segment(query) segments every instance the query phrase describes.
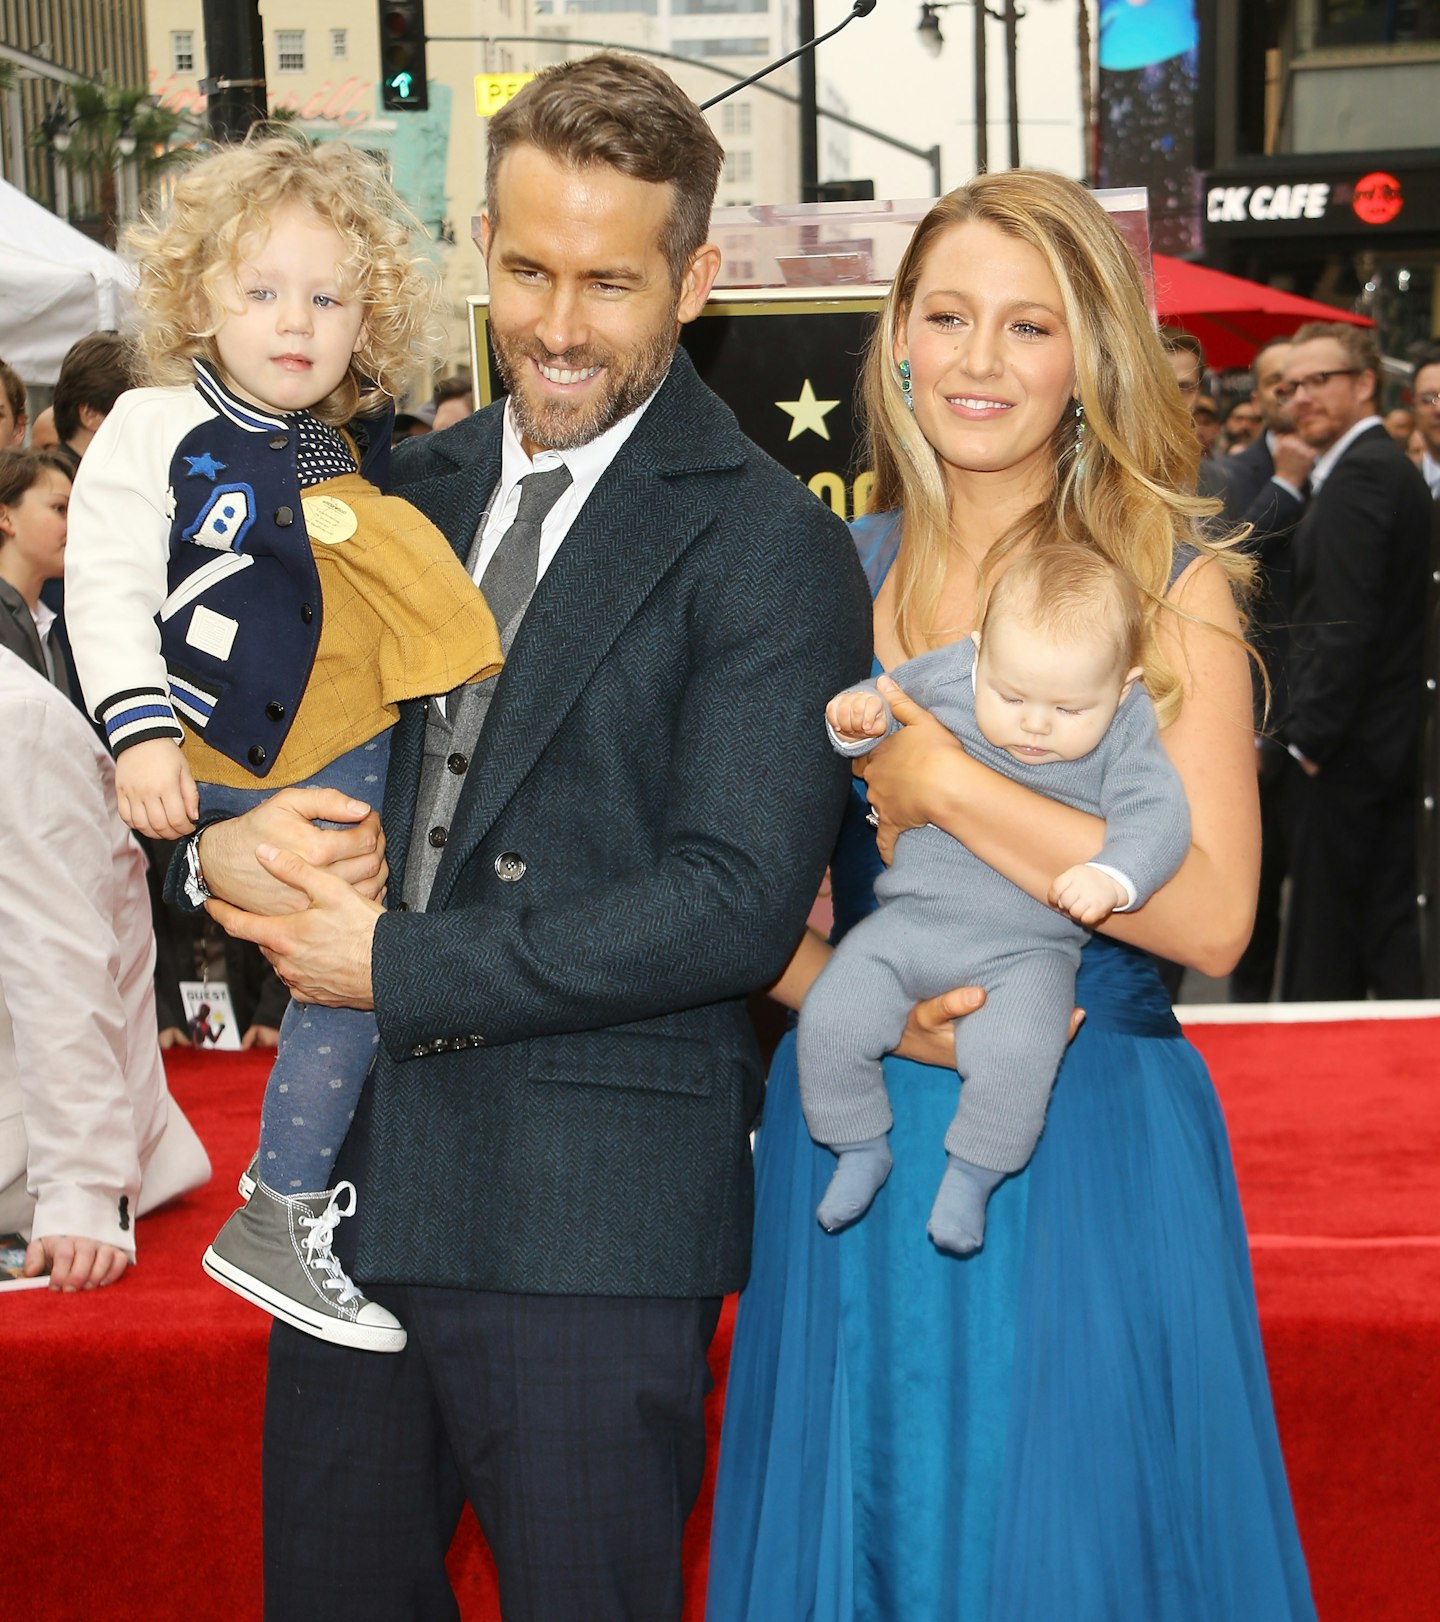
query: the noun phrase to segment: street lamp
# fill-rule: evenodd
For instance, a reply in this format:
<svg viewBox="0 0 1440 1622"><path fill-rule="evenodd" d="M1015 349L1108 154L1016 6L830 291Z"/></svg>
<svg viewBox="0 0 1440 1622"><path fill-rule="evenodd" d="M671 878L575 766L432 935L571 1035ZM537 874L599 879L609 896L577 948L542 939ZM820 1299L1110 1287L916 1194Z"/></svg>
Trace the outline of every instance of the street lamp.
<svg viewBox="0 0 1440 1622"><path fill-rule="evenodd" d="M71 145L71 121L62 97L58 95L45 112L40 127L47 151L47 167L49 172L50 190L55 212L63 220L68 220L70 208L68 171L63 163L57 165L55 159L57 154L63 157Z"/></svg>
<svg viewBox="0 0 1440 1622"><path fill-rule="evenodd" d="M1004 11L993 11L980 0L923 0L917 32L921 45L930 56L939 58L944 44L938 12L962 4L972 6L974 14L975 112L975 152L977 173L988 169L988 115L987 54L985 24L987 17L1003 22L1005 27L1008 82L1009 163L1012 169L1020 166L1020 155L1017 74L1017 23L1023 13L1014 0L1003 0Z"/></svg>
<svg viewBox="0 0 1440 1622"><path fill-rule="evenodd" d="M929 3L922 3L920 20L917 31L923 49L933 58L938 58L941 54L944 44L938 12L947 1L943 0L941 4ZM959 3L960 0L947 0L950 4Z"/></svg>

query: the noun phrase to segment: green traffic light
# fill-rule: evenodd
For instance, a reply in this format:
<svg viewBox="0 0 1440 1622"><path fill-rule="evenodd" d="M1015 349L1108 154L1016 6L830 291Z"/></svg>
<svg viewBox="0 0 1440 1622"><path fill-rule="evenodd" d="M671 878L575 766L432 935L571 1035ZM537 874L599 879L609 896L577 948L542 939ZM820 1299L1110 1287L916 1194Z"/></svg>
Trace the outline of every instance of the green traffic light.
<svg viewBox="0 0 1440 1622"><path fill-rule="evenodd" d="M412 93L413 77L409 72L402 72L393 76L388 82L390 86L398 96L408 99Z"/></svg>

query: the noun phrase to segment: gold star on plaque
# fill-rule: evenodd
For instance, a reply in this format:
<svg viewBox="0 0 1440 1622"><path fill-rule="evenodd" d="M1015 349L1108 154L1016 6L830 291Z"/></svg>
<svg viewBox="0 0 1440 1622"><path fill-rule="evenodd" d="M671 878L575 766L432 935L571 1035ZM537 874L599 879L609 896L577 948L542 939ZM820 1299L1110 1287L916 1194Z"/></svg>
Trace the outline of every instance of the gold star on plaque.
<svg viewBox="0 0 1440 1622"><path fill-rule="evenodd" d="M826 415L840 404L840 400L821 400L816 398L811 382L806 377L797 400L786 402L774 402L778 409L786 412L793 418L787 440L792 441L805 431L812 431L828 442L830 435L825 420Z"/></svg>

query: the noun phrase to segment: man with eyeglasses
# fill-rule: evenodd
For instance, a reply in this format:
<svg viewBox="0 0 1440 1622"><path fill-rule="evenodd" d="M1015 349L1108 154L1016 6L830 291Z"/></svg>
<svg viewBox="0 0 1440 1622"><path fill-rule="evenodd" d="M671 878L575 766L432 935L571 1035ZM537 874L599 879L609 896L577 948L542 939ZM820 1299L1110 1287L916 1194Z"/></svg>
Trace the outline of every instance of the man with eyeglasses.
<svg viewBox="0 0 1440 1622"><path fill-rule="evenodd" d="M1420 467L1434 499L1440 500L1440 346L1419 361L1414 380L1414 408L1415 424L1424 446Z"/></svg>
<svg viewBox="0 0 1440 1622"><path fill-rule="evenodd" d="M1246 546L1259 565L1255 591L1248 606L1250 639L1269 683L1254 670L1256 753L1262 825L1262 858L1256 920L1251 939L1229 980L1228 999L1238 1003L1268 1002L1274 988L1280 941L1282 891L1288 868L1285 837L1287 778L1298 769L1272 733L1275 720L1286 708L1285 678L1293 538L1308 501L1310 472L1319 453L1295 432L1288 401L1282 398L1291 340L1287 337L1269 343L1254 356L1252 402L1264 430L1249 444L1225 461L1231 485L1224 516L1228 527L1250 526Z"/></svg>
<svg viewBox="0 0 1440 1622"><path fill-rule="evenodd" d="M1281 995L1294 1001L1418 997L1422 988L1416 861L1417 778L1425 692L1424 648L1431 514L1425 482L1385 430L1376 410L1380 357L1372 332L1343 323L1310 323L1295 334L1278 395L1290 405L1297 434L1319 453L1310 475L1311 504L1295 536L1287 705L1279 735L1300 767L1287 791L1287 825L1292 881Z"/></svg>

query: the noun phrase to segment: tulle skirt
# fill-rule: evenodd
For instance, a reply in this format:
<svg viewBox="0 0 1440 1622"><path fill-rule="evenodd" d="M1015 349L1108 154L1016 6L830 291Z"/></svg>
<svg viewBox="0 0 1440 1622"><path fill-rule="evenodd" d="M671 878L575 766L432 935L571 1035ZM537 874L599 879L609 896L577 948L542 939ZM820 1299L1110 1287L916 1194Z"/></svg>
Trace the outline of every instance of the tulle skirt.
<svg viewBox="0 0 1440 1622"><path fill-rule="evenodd" d="M1078 996L1088 1015L1056 1083L1045 1133L1030 1166L992 1196L983 1251L963 1260L935 1251L924 1228L945 1163L943 1137L956 1105L955 1074L895 1059L887 1063L895 1170L864 1220L840 1236L825 1235L813 1215L835 1160L808 1139L798 1101L792 1037L776 1053L758 1146L755 1269L740 1306L729 1378L710 1560L709 1622L1276 1622L1315 1616L1287 1490L1265 1372L1243 1225L1223 1120L1202 1059L1180 1034L1151 965L1140 955L1098 939L1085 950Z"/></svg>

